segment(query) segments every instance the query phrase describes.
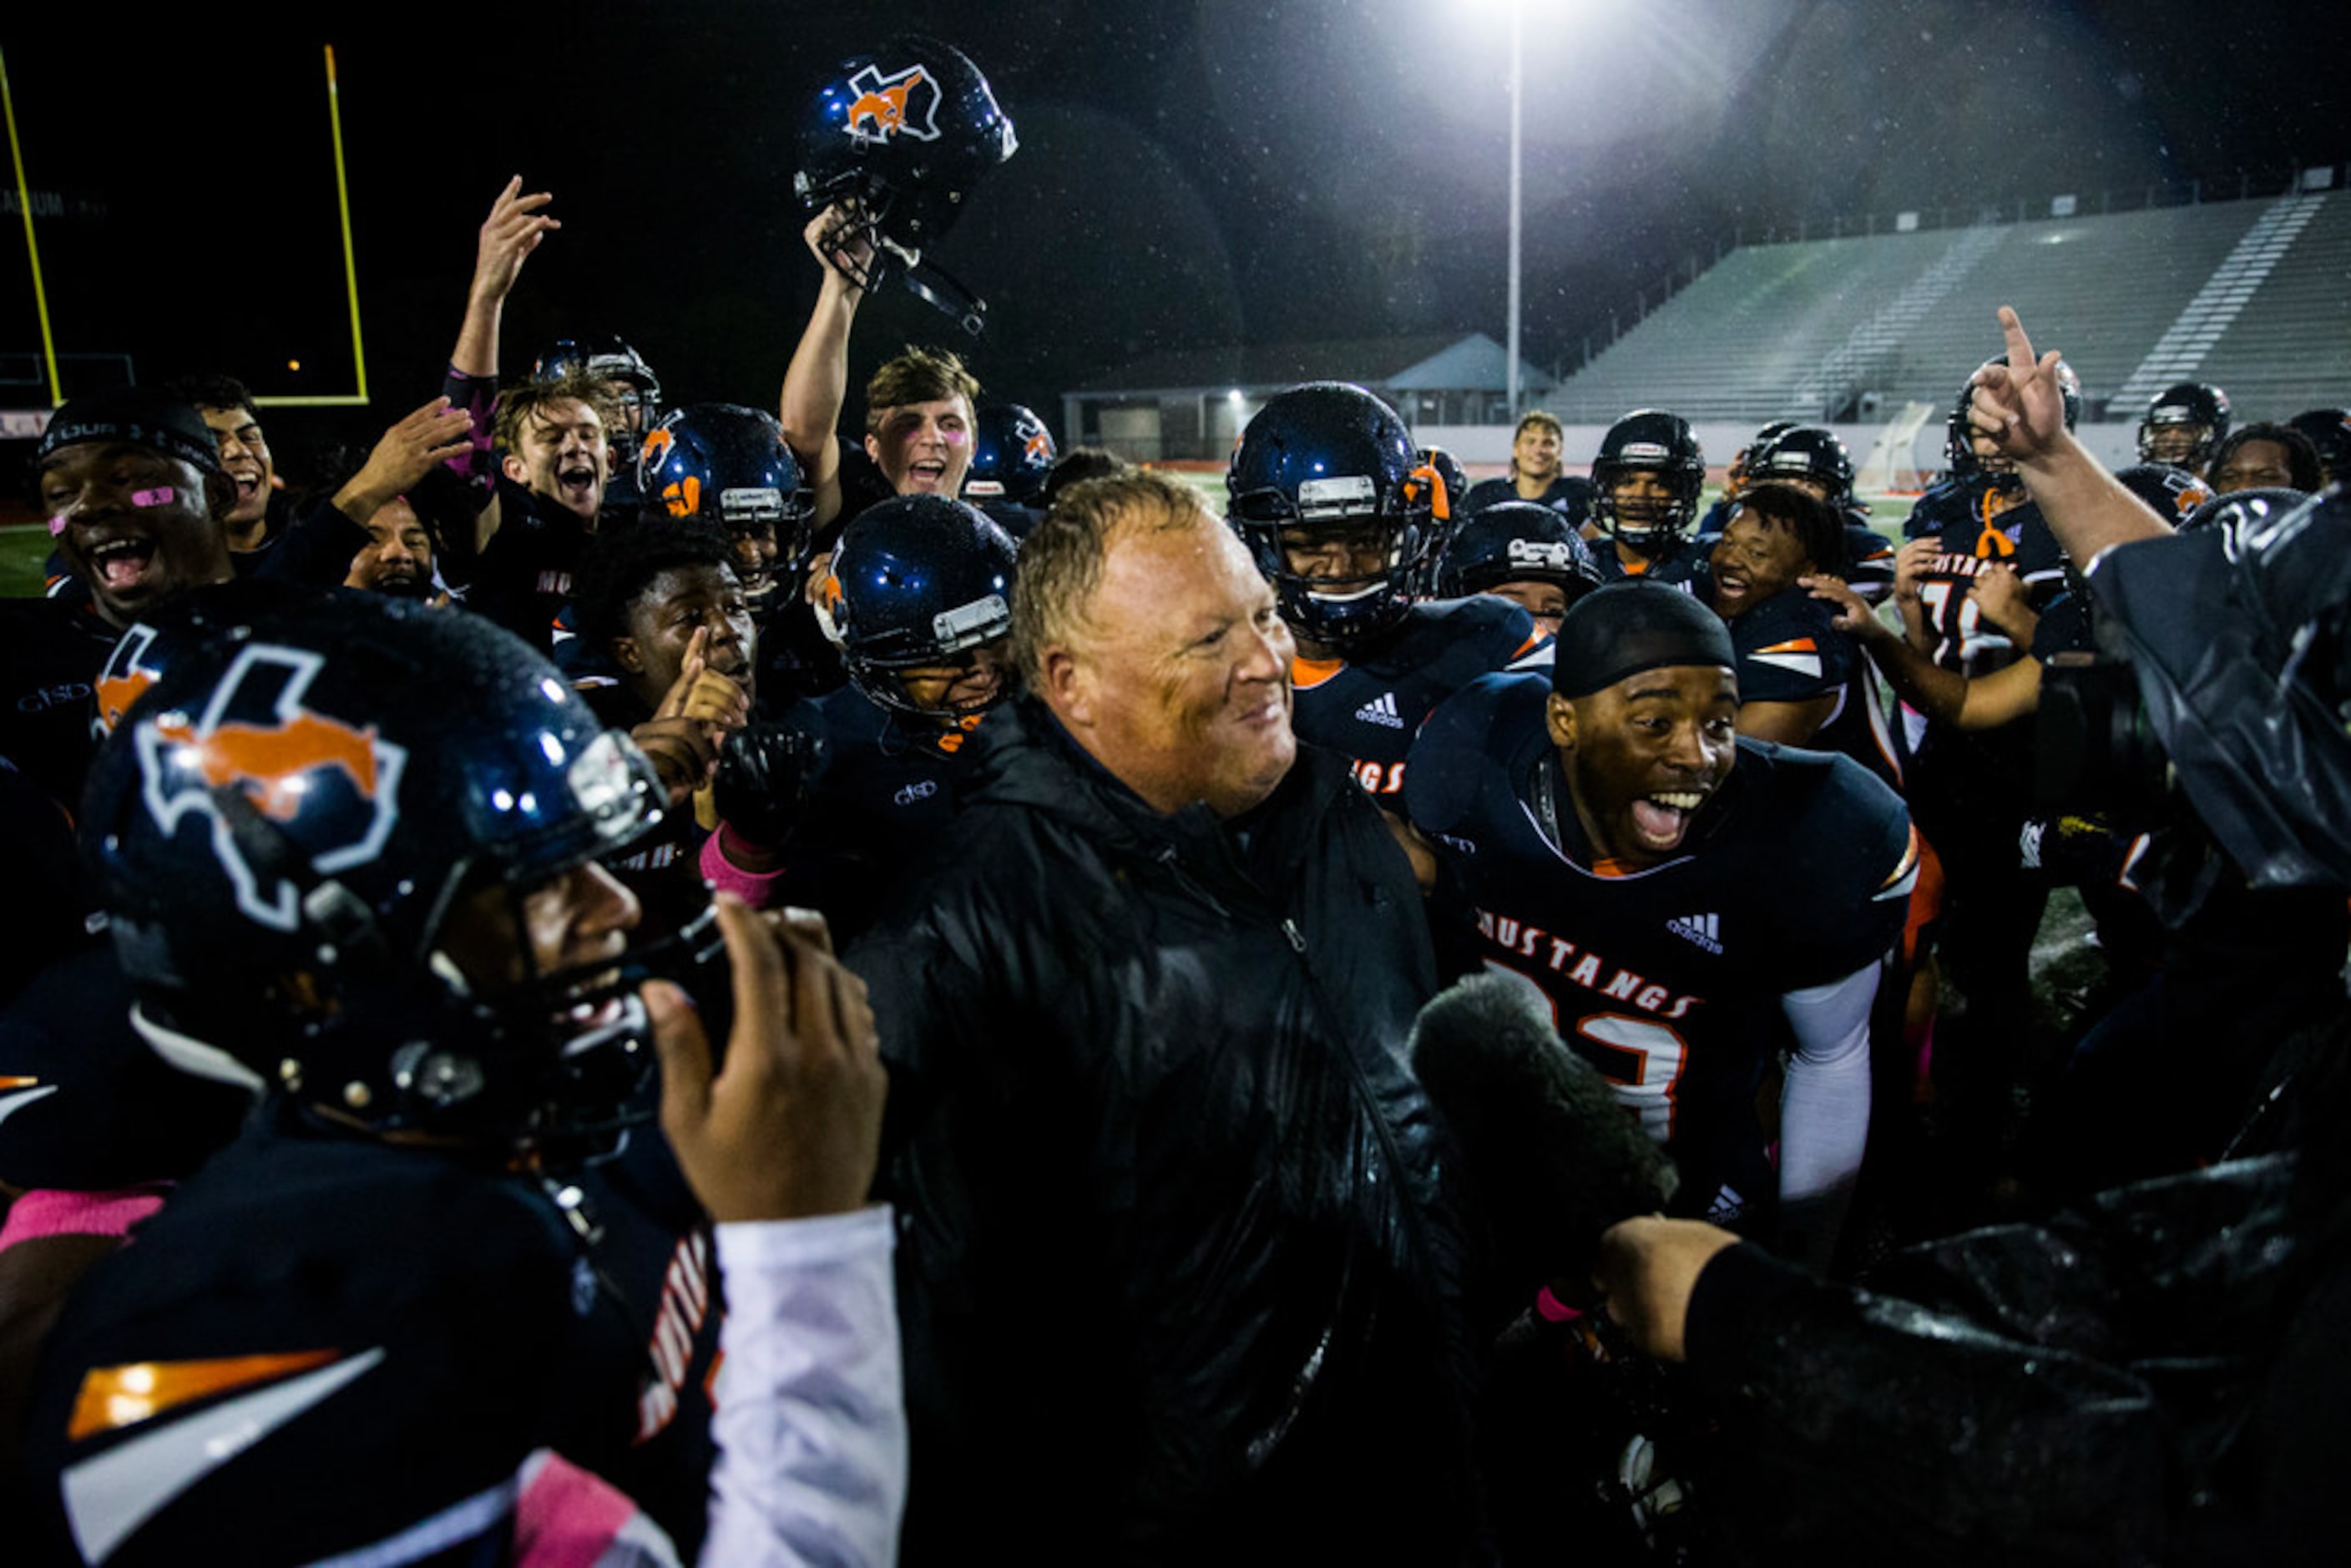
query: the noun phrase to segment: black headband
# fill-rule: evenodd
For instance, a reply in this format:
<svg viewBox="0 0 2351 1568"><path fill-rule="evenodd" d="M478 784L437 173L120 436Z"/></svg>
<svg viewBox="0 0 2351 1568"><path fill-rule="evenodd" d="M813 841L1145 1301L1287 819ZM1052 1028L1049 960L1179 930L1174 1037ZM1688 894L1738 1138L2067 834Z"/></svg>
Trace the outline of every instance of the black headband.
<svg viewBox="0 0 2351 1568"><path fill-rule="evenodd" d="M1666 666L1705 665L1735 668L1736 657L1725 622L1692 595L1677 588L1637 581L1614 583L1587 594L1568 610L1555 636L1553 691L1573 699L1593 695L1635 674Z"/></svg>
<svg viewBox="0 0 2351 1568"><path fill-rule="evenodd" d="M66 446L95 442L118 442L143 446L191 464L207 475L222 474L216 439L193 405L150 387L124 386L86 394L68 401L52 414L38 444L35 460L41 462Z"/></svg>

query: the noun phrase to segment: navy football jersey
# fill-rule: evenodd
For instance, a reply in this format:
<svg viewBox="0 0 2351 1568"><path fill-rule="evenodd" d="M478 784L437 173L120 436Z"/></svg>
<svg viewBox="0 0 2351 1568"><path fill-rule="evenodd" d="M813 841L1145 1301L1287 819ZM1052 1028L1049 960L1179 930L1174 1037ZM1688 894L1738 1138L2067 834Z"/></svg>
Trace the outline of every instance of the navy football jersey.
<svg viewBox="0 0 2351 1568"><path fill-rule="evenodd" d="M710 1456L706 1396L718 1315L705 1232L675 1235L651 1221L595 1171L565 1183L479 1168L427 1152L256 1124L180 1187L127 1246L92 1269L44 1349L26 1433L30 1520L11 1525L21 1541L38 1532L37 1561L294 1563L381 1546L389 1562L394 1536L456 1543L497 1518L487 1502L534 1448L551 1448L622 1488L684 1544L700 1537Z"/></svg>
<svg viewBox="0 0 2351 1568"><path fill-rule="evenodd" d="M578 516L502 476L496 481L502 520L488 546L471 566L463 597L465 607L511 631L545 654L554 647L557 622L571 592L571 577L593 531Z"/></svg>
<svg viewBox="0 0 2351 1568"><path fill-rule="evenodd" d="M1406 755L1421 724L1440 701L1477 677L1545 654L1545 642L1524 608L1497 597L1480 596L1415 603L1396 627L1354 647L1342 661L1293 660L1293 728L1300 738L1348 757L1358 782L1388 805L1403 788Z"/></svg>
<svg viewBox="0 0 2351 1568"><path fill-rule="evenodd" d="M1635 559L1646 559L1637 570L1626 565L1614 540L1604 536L1594 541L1592 555L1604 583L1637 576L1645 580L1694 591L1703 580L1710 546L1695 538L1679 540L1663 553Z"/></svg>
<svg viewBox="0 0 2351 1568"><path fill-rule="evenodd" d="M1782 994L1839 979L1878 960L1900 936L1917 856L1906 810L1892 791L1844 758L1740 739L1735 766L1673 860L1636 872L1597 863L1585 845L1543 713L1549 685L1538 676L1500 674L1477 681L1434 713L1412 753L1406 803L1411 820L1455 867L1474 906L1485 963L1531 980L1551 1003L1562 1037L1610 1079L1622 1101L1682 1166L1685 1211L1731 1219L1771 1209L1776 1197L1754 1102L1763 1068L1781 1037Z"/></svg>
<svg viewBox="0 0 2351 1568"><path fill-rule="evenodd" d="M1893 544L1870 523L1866 509L1856 508L1846 513L1844 528L1844 560L1842 564L1842 576L1854 591L1866 602L1876 604L1892 591L1896 549Z"/></svg>
<svg viewBox="0 0 2351 1568"><path fill-rule="evenodd" d="M1889 785L1899 789L1900 772L1882 700L1867 660L1860 657L1849 635L1834 628L1834 609L1800 586L1782 591L1729 621L1740 701L1802 703L1833 695L1837 701L1808 747L1848 757Z"/></svg>
<svg viewBox="0 0 2351 1568"><path fill-rule="evenodd" d="M2017 652L2011 640L1980 621L1978 605L1968 594L1975 577L1992 561L2014 565L2027 498L2020 482L2009 476L1978 475L1940 484L1922 497L1905 524L1905 540L1938 536L1942 547L1920 579L1919 598L1931 641L1929 654L1938 666L1971 676L1989 673L2013 660Z"/></svg>
<svg viewBox="0 0 2351 1568"><path fill-rule="evenodd" d="M1597 488L1588 477L1563 474L1552 481L1536 503L1558 513L1579 528L1590 520ZM1475 483L1468 490L1456 515L1463 517L1497 504L1521 499L1514 480L1506 476Z"/></svg>
<svg viewBox="0 0 2351 1568"><path fill-rule="evenodd" d="M782 902L819 909L828 915L836 941L844 944L946 855L940 843L956 810L957 786L969 755L965 746L984 714L944 732L889 711L852 685L794 706L785 722L821 738L825 750L776 894Z"/></svg>

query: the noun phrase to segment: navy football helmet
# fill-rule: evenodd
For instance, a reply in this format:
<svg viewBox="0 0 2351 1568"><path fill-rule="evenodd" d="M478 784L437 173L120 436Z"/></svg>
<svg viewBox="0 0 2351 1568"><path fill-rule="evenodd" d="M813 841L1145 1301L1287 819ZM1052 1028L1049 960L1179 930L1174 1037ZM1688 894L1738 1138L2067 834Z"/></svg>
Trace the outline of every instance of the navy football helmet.
<svg viewBox="0 0 2351 1568"><path fill-rule="evenodd" d="M852 220L833 235L827 255L853 281L870 291L900 276L910 289L977 332L986 306L959 286L921 265L923 250L946 235L978 181L1018 150L1014 129L977 66L958 49L923 37L902 37L842 62L817 90L799 126L795 194L810 213L840 204ZM872 247L871 260L860 265L848 247L861 238Z"/></svg>
<svg viewBox="0 0 2351 1568"><path fill-rule="evenodd" d="M2300 432L2313 444L2326 480L2331 482L2351 474L2351 408L2318 408L2301 413L2285 422L2288 428Z"/></svg>
<svg viewBox="0 0 2351 1568"><path fill-rule="evenodd" d="M1687 534L1695 520L1706 475L1702 451L1687 422L1677 414L1658 410L1636 410L1618 420L1605 434L1591 468L1596 488L1595 517L1602 528L1615 539L1646 555L1660 554ZM1631 478L1645 474L1653 476L1667 492L1664 497L1619 502L1615 490Z"/></svg>
<svg viewBox="0 0 2351 1568"><path fill-rule="evenodd" d="M740 405L704 402L675 411L646 435L636 460L637 483L648 511L682 520L701 520L719 525L730 538L737 578L755 608L765 607L783 583L796 580L812 552L813 502L799 464L789 448L775 416Z"/></svg>
<svg viewBox="0 0 2351 1568"><path fill-rule="evenodd" d="M850 679L867 698L897 714L948 727L993 706L1006 694L1000 683L982 700L943 706L923 706L909 694L900 676L911 669L969 665L977 649L1009 636L1010 591L1017 547L1001 528L973 507L938 495L918 495L888 499L862 511L848 524L831 558L823 593L827 618Z"/></svg>
<svg viewBox="0 0 2351 1568"><path fill-rule="evenodd" d="M1432 515L1431 540L1425 555L1423 592L1438 593L1435 584L1435 569L1447 541L1455 536L1468 515L1467 498L1470 484L1458 461L1444 447L1429 446L1416 450L1415 485L1427 485Z"/></svg>
<svg viewBox="0 0 2351 1568"><path fill-rule="evenodd" d="M1040 497L1060 454L1050 431L1035 412L1019 404L990 404L975 411L971 459L965 477L964 495L998 501L1031 508L1040 504Z"/></svg>
<svg viewBox="0 0 2351 1568"><path fill-rule="evenodd" d="M1352 384L1324 381L1296 386L1278 394L1250 418L1227 472L1228 519L1276 590L1281 612L1295 632L1315 642L1343 647L1385 630L1405 614L1432 545L1437 470L1420 464L1403 421L1373 393ZM1345 536L1365 559L1332 575L1294 571L1282 536L1286 530L1330 538Z"/></svg>
<svg viewBox="0 0 2351 1568"><path fill-rule="evenodd" d="M1748 444L1734 454L1727 471L1727 485L1731 493L1750 480L1750 465L1754 455L1767 446L1780 435L1795 427L1797 421L1777 420L1767 423L1757 430Z"/></svg>
<svg viewBox="0 0 2351 1568"><path fill-rule="evenodd" d="M418 1131L485 1144L540 1147L614 1124L643 1084L651 1038L628 967L645 951L538 973L521 935L523 901L535 889L625 848L660 820L664 789L627 734L604 729L547 660L489 622L361 592L336 592L246 619L219 618L218 635L177 651L123 716L92 767L82 838L120 962L141 994L139 1025L162 1055L186 1070L261 1089L273 1085L371 1132ZM447 949L454 911L486 904L512 915L519 977L468 972Z"/></svg>
<svg viewBox="0 0 2351 1568"><path fill-rule="evenodd" d="M1750 451L1745 471L1747 484L1811 481L1824 492L1821 498L1840 511L1852 505L1855 469L1849 450L1834 433L1820 425L1790 425L1768 439L1761 439Z"/></svg>
<svg viewBox="0 0 2351 1568"><path fill-rule="evenodd" d="M2201 471L2231 427L2229 398L2218 386L2184 381L2167 389L2152 400L2137 431L2137 452L2142 463L2161 463Z"/></svg>
<svg viewBox="0 0 2351 1568"><path fill-rule="evenodd" d="M662 414L661 382L648 363L630 344L613 333L594 332L559 340L535 361L530 379L544 382L574 373L611 383L622 408L628 433L633 436L654 427Z"/></svg>
<svg viewBox="0 0 2351 1568"><path fill-rule="evenodd" d="M1982 472L2008 473L2013 466L2002 458L1987 462L1973 450L1970 414L1975 389L1972 375L1960 388L1946 423L1946 457L1950 477L1962 478ZM2077 426L2084 401L2079 378L2067 362L2060 360L2056 369L2063 403L2064 422L2069 431ZM1984 361L1984 366L2008 363L2004 355Z"/></svg>
<svg viewBox="0 0 2351 1568"><path fill-rule="evenodd" d="M1570 606L1603 580L1576 528L1555 509L1535 503L1508 500L1485 508L1463 519L1439 555L1435 571L1436 591L1441 598L1457 598L1484 592L1503 582L1528 580L1553 582L1566 591Z"/></svg>

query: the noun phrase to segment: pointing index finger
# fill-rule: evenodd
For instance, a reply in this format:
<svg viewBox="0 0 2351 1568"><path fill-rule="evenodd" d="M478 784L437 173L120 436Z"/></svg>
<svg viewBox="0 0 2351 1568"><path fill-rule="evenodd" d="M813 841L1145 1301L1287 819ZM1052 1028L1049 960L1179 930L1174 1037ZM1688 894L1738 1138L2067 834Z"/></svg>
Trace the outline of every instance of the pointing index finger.
<svg viewBox="0 0 2351 1568"><path fill-rule="evenodd" d="M1998 308L1998 315L2004 335L2010 369L2020 377L2030 374L2036 366L2036 359L2032 343L2017 314L2012 308L2003 305Z"/></svg>

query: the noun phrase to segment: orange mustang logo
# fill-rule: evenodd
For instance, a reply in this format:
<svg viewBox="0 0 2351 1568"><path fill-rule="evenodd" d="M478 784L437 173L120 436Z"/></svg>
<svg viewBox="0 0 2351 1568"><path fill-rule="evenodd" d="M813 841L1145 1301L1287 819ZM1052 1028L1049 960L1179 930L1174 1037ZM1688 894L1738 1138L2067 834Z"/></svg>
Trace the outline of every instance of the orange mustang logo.
<svg viewBox="0 0 2351 1568"><path fill-rule="evenodd" d="M307 775L322 767L341 768L363 795L373 796L377 789L376 729L360 730L307 711L276 727L228 722L200 737L191 725L158 723L157 733L162 740L190 748L195 765L207 785L214 788L236 781L265 815L276 821L290 821L299 810Z"/></svg>
<svg viewBox="0 0 2351 1568"><path fill-rule="evenodd" d="M854 95L846 115L845 129L850 135L862 141L883 141L903 135L924 141L935 140L938 134L935 119L941 90L919 63L885 78L870 64L855 74L847 85Z"/></svg>
<svg viewBox="0 0 2351 1568"><path fill-rule="evenodd" d="M1050 462L1054 456L1050 435L1046 430L1040 428L1028 437L1024 446L1024 458Z"/></svg>

